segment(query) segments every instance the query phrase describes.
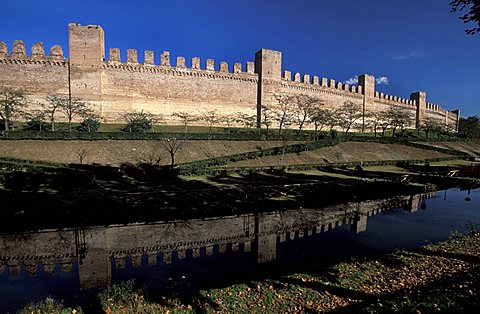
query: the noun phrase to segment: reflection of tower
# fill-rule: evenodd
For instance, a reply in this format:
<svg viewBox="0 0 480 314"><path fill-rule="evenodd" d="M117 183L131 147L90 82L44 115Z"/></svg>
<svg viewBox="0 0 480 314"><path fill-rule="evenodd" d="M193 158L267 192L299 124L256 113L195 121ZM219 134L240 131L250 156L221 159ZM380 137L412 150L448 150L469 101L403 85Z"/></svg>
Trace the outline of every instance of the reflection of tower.
<svg viewBox="0 0 480 314"><path fill-rule="evenodd" d="M85 233L83 229L75 229L75 241L76 257L78 261L79 265L83 264L83 261L87 252L87 249L85 241Z"/></svg>
<svg viewBox="0 0 480 314"><path fill-rule="evenodd" d="M417 211L419 202L420 200L420 195L412 195L409 200L408 202L408 206L407 206L406 210L412 213Z"/></svg>
<svg viewBox="0 0 480 314"><path fill-rule="evenodd" d="M367 221L368 217L366 213L362 213L358 212L355 216L353 220L353 222L350 226L350 228L351 232L358 233L366 231L367 227Z"/></svg>
<svg viewBox="0 0 480 314"><path fill-rule="evenodd" d="M275 232L273 232L275 226L278 222L280 218L280 214L265 214L261 213L256 216L256 225L255 223L256 232L257 261L259 263L274 261L276 257L277 236Z"/></svg>
<svg viewBox="0 0 480 314"><path fill-rule="evenodd" d="M111 265L106 244L106 228L95 228L79 231L78 234L78 239L79 239L77 247L78 255L80 288L85 289L97 287L104 287L109 285L111 280Z"/></svg>

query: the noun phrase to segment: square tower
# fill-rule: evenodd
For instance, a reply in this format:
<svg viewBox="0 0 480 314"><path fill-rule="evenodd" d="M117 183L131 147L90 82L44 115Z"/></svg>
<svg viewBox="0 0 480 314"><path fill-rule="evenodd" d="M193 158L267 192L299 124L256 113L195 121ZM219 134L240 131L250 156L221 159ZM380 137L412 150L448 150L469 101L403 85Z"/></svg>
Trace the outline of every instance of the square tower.
<svg viewBox="0 0 480 314"><path fill-rule="evenodd" d="M261 114L262 106L267 106L271 104L273 95L275 91L275 81L281 81L282 73L282 52L266 49L260 49L255 55L255 71L258 75L257 102L257 128L261 128Z"/></svg>
<svg viewBox="0 0 480 314"><path fill-rule="evenodd" d="M99 25L89 25L85 26L75 23L69 23L69 51L70 65L77 66L95 67L99 68L104 60L105 56L104 31Z"/></svg>
<svg viewBox="0 0 480 314"><path fill-rule="evenodd" d="M98 115L103 116L102 87L102 66L105 56L104 31L100 26L92 25L83 26L75 23L69 23L69 89L70 97L80 99L89 103Z"/></svg>

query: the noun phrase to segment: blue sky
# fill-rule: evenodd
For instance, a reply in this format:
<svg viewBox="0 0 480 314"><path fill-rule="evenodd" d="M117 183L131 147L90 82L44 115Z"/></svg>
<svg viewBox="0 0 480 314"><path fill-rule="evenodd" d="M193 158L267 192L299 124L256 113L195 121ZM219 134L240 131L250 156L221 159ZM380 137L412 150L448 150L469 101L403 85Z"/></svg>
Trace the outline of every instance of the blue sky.
<svg viewBox="0 0 480 314"><path fill-rule="evenodd" d="M207 58L215 58L217 68L220 61L227 61L231 69L234 62L254 61L254 52L263 47L283 51L283 69L332 79L346 81L362 73L368 73L378 77L377 91L408 98L411 92L422 90L427 91L427 100L450 110L459 108L463 116L479 114L480 86L480 35L469 36L464 33L465 25L457 18L458 14L450 13L449 0L243 0L178 0L172 1L124 0L110 1L0 0L0 39L10 47L15 39L23 39L29 49L34 42L43 41L47 49L54 44L61 44L67 53L68 43L67 23L100 24L106 32L106 48L120 48L124 59L128 48L136 48L142 56L144 50L154 50L157 59L163 50L171 51L172 57L185 56L189 65L191 57L198 56L202 58L202 67Z"/></svg>

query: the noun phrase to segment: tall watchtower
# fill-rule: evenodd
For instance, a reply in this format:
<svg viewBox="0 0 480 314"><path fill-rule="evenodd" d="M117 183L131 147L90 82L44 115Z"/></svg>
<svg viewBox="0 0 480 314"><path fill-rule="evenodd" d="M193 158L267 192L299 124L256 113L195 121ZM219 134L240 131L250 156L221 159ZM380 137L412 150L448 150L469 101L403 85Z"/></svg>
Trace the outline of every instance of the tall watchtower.
<svg viewBox="0 0 480 314"><path fill-rule="evenodd" d="M261 109L263 105L267 105L272 100L268 98L272 96L272 83L279 81L281 81L282 71L282 52L266 49L260 49L255 55L255 71L259 76L257 95L257 128L261 128Z"/></svg>
<svg viewBox="0 0 480 314"><path fill-rule="evenodd" d="M363 101L362 127L362 133L365 129L365 116L366 112L370 112L374 110L375 82L375 77L367 74L363 74L358 77L358 85L362 87L362 91L364 96Z"/></svg>
<svg viewBox="0 0 480 314"><path fill-rule="evenodd" d="M426 92L422 91L418 91L420 92L413 93L410 95L410 99L414 101L416 106L416 129L418 129L421 127L425 120L426 110Z"/></svg>
<svg viewBox="0 0 480 314"><path fill-rule="evenodd" d="M101 80L102 66L105 56L104 31L99 25L89 25L85 26L75 23L69 23L69 71L70 93L72 98L79 98L88 102L96 105L95 107L100 109L100 114L103 115L103 109L101 99L102 87Z"/></svg>

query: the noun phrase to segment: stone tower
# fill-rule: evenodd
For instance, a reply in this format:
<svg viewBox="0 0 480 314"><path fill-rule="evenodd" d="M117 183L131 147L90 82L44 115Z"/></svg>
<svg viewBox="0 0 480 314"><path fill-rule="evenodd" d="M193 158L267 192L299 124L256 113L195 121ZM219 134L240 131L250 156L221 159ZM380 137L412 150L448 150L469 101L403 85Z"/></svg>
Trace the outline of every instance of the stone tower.
<svg viewBox="0 0 480 314"><path fill-rule="evenodd" d="M422 91L418 91L420 92L413 93L410 95L410 99L414 101L416 106L416 129L419 129L422 125L425 120L426 110L426 92Z"/></svg>
<svg viewBox="0 0 480 314"><path fill-rule="evenodd" d="M261 107L270 103L275 83L280 82L282 73L282 52L266 49L260 49L255 55L255 71L259 76L257 94L257 127L261 128Z"/></svg>
<svg viewBox="0 0 480 314"><path fill-rule="evenodd" d="M96 103L100 109L100 112L103 116L103 110L101 98L102 90L101 78L102 66L105 56L104 31L100 26L94 25L83 26L79 24L71 23L69 25L69 69L70 93L72 98L79 98L90 103Z"/></svg>
<svg viewBox="0 0 480 314"><path fill-rule="evenodd" d="M358 85L362 87L363 94L364 96L363 103L362 126L362 132L364 132L365 126L365 113L373 111L375 106L374 104L375 88L375 77L367 74L363 74L358 77Z"/></svg>

